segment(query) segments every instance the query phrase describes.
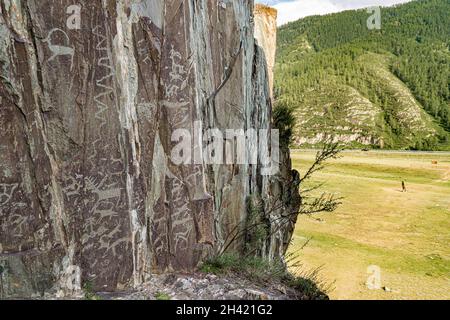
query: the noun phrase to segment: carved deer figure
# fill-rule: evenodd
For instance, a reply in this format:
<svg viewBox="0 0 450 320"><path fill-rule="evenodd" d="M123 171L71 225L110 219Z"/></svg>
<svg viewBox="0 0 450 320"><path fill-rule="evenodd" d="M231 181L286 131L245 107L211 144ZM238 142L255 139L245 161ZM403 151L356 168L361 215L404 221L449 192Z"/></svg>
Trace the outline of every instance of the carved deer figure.
<svg viewBox="0 0 450 320"><path fill-rule="evenodd" d="M72 47L60 45L56 45L51 42L51 38L54 33L58 31L64 34L68 44L70 40L66 32L58 28L55 28L51 30L50 31L46 39L43 40L44 43L47 43L49 49L52 53L52 55L48 60L48 62L52 61L58 56L64 55L68 55L71 56L71 71L73 67L74 51Z"/></svg>

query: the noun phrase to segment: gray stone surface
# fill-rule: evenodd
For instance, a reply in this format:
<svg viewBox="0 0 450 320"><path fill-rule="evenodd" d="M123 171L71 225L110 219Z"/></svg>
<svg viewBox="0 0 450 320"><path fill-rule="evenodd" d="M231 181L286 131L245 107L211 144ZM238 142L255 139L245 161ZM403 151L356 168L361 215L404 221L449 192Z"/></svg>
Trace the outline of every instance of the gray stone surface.
<svg viewBox="0 0 450 320"><path fill-rule="evenodd" d="M98 293L95 298L109 300L157 300L162 298L173 300L288 300L307 299L308 297L282 284L274 282L270 284L256 284L244 278L236 276L218 276L210 274L195 273L190 275L182 274L174 274L154 275L149 282L137 287L134 291L115 293Z"/></svg>

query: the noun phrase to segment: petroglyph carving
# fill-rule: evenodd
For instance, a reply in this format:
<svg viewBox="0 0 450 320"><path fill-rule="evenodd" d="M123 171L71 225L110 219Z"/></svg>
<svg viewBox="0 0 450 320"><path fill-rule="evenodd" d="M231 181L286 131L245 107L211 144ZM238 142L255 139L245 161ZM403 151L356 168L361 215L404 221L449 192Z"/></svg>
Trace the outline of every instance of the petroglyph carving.
<svg viewBox="0 0 450 320"><path fill-rule="evenodd" d="M10 227L14 229L17 236L18 235L19 236L23 234L22 232L25 225L28 221L28 218L29 217L18 214L11 214L10 217L9 215Z"/></svg>
<svg viewBox="0 0 450 320"><path fill-rule="evenodd" d="M52 53L52 56L46 61L50 62L53 61L56 57L61 56L65 56L67 55L71 57L71 66L70 70L72 70L73 66L74 54L75 53L74 48L68 46L70 44L70 40L66 32L58 28L51 29L46 39L43 40L44 43L47 43L49 49ZM62 45L53 44L52 41L52 36L55 32L59 32L62 33L67 41L67 45L66 46Z"/></svg>
<svg viewBox="0 0 450 320"><path fill-rule="evenodd" d="M173 217L172 215L173 222L172 227L174 231L174 238L175 248L179 250L183 250L187 249L189 243L189 239L190 235L193 230L192 223L193 219L189 201L187 194L186 186L182 180L174 176L171 177L172 183L172 195Z"/></svg>
<svg viewBox="0 0 450 320"><path fill-rule="evenodd" d="M97 26L93 31L94 35L97 37L98 41L96 48L96 50L99 54L97 65L99 67L105 68L108 72L101 78L96 80L96 86L100 88L104 89L104 91L95 96L94 100L97 104L98 110L95 115L95 118L101 121L100 128L101 130L106 124L106 120L103 114L108 110L108 105L101 100L101 98L109 96L113 90L112 86L106 83L114 78L115 72L114 67L112 66L107 39L100 31L100 28Z"/></svg>
<svg viewBox="0 0 450 320"><path fill-rule="evenodd" d="M120 196L121 193L120 188L111 189L107 190L102 190L108 177L104 177L101 181L96 183L94 179L94 178L87 177L85 180L86 182L87 190L96 194L97 196L97 200L100 201L112 199Z"/></svg>
<svg viewBox="0 0 450 320"><path fill-rule="evenodd" d="M192 66L192 60L187 62L189 66L187 71L185 67L182 63L183 59L181 53L175 50L173 45L169 56L171 63L171 70L169 74L170 78L169 86L168 84L166 91L167 96L171 98L176 96L178 91L183 90L187 87L187 84L189 79L188 75L191 70Z"/></svg>
<svg viewBox="0 0 450 320"><path fill-rule="evenodd" d="M18 184L0 184L0 206L6 205L12 198L13 195L18 186Z"/></svg>
<svg viewBox="0 0 450 320"><path fill-rule="evenodd" d="M87 195L86 194L87 199L90 199L90 212L94 214L89 220L89 224L93 227L104 219L110 219L118 215L116 207L118 207L121 195L121 189L114 186L117 184L115 183L106 184L108 177L104 177L97 183L93 177L85 177L85 183ZM98 230L98 234L104 234L104 232L100 232L101 226Z"/></svg>
<svg viewBox="0 0 450 320"><path fill-rule="evenodd" d="M203 129L195 130L197 121L207 130L212 128L242 130L271 128L271 113L263 57L255 47L250 3L228 0L226 12L205 0L192 1L128 0L124 1L32 1L32 5L4 6L0 18L9 30L3 30L7 44L0 54L7 83L0 85L0 94L6 108L0 108L0 122L4 124L5 134L0 136L1 160L6 163L0 185L0 255L27 250L36 253L21 260L24 282L18 292L6 293L14 297L34 297L38 294L60 292L65 295L76 294L89 281L95 291L131 290L153 272L194 270L209 254L220 251L227 243L228 235L246 219L246 198L254 194L264 200L264 208L274 208L274 201L283 201L285 193L299 194L291 188L289 152L279 157L286 167L279 179L262 176L259 166L236 165L232 163L209 165L204 162ZM262 212L264 222L277 233L257 249L271 257L281 257L293 231L274 222L285 212L298 212L297 207L287 204L277 212ZM196 133L192 137L194 165L176 164L169 158L174 144L170 136L177 128ZM37 289L34 282L43 274L50 275L47 288ZM17 31L16 41L38 42L37 46L13 46L12 29ZM2 278L10 289L15 279L4 273ZM52 112L40 114L40 108L51 104ZM244 240L238 239L232 249L242 248ZM15 102L24 106L19 110L14 106ZM39 68L43 58L47 67Z"/></svg>

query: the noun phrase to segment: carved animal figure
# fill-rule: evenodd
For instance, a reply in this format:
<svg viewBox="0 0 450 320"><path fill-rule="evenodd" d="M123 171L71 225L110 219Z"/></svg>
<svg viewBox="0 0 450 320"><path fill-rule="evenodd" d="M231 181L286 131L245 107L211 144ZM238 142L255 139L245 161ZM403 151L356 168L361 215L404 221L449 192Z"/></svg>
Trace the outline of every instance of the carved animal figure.
<svg viewBox="0 0 450 320"><path fill-rule="evenodd" d="M60 45L56 45L51 42L51 38L53 34L54 33L58 31L64 34L65 38L67 39L67 43L71 42L66 32L58 28L55 28L51 30L50 31L46 39L43 40L43 42L48 44L48 47L50 51L51 51L53 55L48 59L48 62L52 61L58 56L67 55L71 56L71 69L72 71L74 55L74 50L72 47Z"/></svg>

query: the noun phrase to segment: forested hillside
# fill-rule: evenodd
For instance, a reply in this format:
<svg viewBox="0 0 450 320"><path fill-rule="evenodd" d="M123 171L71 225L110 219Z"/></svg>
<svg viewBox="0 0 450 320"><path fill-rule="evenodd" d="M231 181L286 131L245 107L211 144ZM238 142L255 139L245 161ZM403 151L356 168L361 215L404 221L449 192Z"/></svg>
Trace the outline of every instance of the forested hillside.
<svg viewBox="0 0 450 320"><path fill-rule="evenodd" d="M432 150L450 149L450 98L449 87L450 65L450 0L423 0L381 10L382 25L380 30L368 30L367 20L371 14L365 10L351 11L323 16L309 17L280 27L278 37L278 53L276 69L275 91L277 103L293 109L296 119L293 145L298 146L310 146L320 143L326 134L331 134L354 147L368 146L386 148Z"/></svg>

